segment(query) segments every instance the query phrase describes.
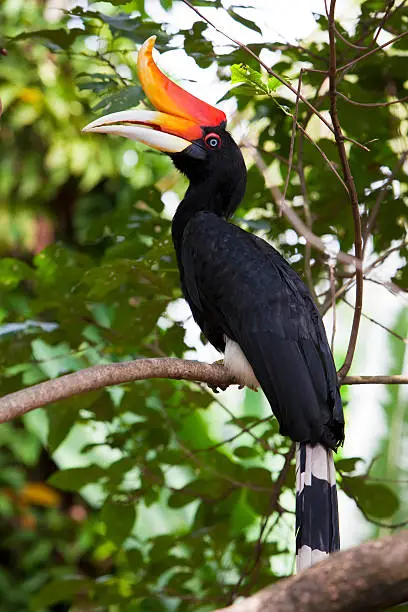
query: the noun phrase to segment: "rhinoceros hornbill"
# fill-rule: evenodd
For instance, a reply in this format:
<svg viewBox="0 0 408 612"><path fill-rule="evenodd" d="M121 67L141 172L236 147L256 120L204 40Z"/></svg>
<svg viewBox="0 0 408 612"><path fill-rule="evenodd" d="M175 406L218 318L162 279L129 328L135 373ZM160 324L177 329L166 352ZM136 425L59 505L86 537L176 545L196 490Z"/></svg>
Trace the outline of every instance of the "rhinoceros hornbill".
<svg viewBox="0 0 408 612"><path fill-rule="evenodd" d="M131 110L113 113L99 118L85 127L83 131L115 134L139 141L168 154L176 167L189 178L189 187L174 216L172 224L172 236L176 252L182 289L194 318L209 341L224 354L224 365L240 384L262 388L280 425L280 432L297 442L296 548L298 569L307 567L339 547L338 510L332 450L336 450L344 436L344 421L335 367L320 315L305 285L283 257L267 242L239 228L228 221L243 198L246 185L246 169L240 149L226 130L226 117L224 113L188 93L165 76L155 64L152 55L155 39L153 35L141 47L138 57L138 75L145 94L157 111Z"/></svg>

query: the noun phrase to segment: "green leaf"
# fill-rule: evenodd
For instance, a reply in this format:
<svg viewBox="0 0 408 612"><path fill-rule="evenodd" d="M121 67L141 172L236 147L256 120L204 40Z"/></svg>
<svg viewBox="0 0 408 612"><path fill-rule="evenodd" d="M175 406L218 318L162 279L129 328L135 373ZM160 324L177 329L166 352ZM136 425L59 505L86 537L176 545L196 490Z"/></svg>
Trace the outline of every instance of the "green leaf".
<svg viewBox="0 0 408 612"><path fill-rule="evenodd" d="M147 597L140 601L138 609L141 612L166 612L167 608L162 601L162 600L157 597Z"/></svg>
<svg viewBox="0 0 408 612"><path fill-rule="evenodd" d="M88 73L84 72L77 75L77 79L81 81L77 84L79 91L84 91L89 90L95 93L103 93L110 89L116 89L122 85L117 74L109 74L97 72L95 73ZM92 109L94 110L99 107L97 106Z"/></svg>
<svg viewBox="0 0 408 612"><path fill-rule="evenodd" d="M208 502L218 499L223 496L229 487L229 484L227 480L220 479L206 480L202 478L198 478L170 495L168 502L169 507L174 508L179 508L193 502L198 498L200 498Z"/></svg>
<svg viewBox="0 0 408 612"><path fill-rule="evenodd" d="M143 90L139 85L134 85L123 88L116 92L103 97L92 109L93 112L98 111L104 114L109 113L118 112L123 110L127 110L139 104L145 97Z"/></svg>
<svg viewBox="0 0 408 612"><path fill-rule="evenodd" d="M261 516L269 513L271 508L271 496L273 485L270 472L267 469L255 467L257 468L250 468L246 471L247 491L247 501L253 511Z"/></svg>
<svg viewBox="0 0 408 612"><path fill-rule="evenodd" d="M47 408L47 413L49 424L47 443L50 453L54 453L59 446L68 435L75 423L78 416L79 408L74 408L74 406L53 406L53 405Z"/></svg>
<svg viewBox="0 0 408 612"><path fill-rule="evenodd" d="M69 434L74 425L80 420L79 413L82 410L94 411L94 407L98 405L98 402L103 402L102 397L109 401L107 394L99 390L95 390L72 398L68 398L55 404L52 404L46 408L49 427L48 432L47 444L50 452L54 453L59 446Z"/></svg>
<svg viewBox="0 0 408 612"><path fill-rule="evenodd" d="M231 8L228 8L228 13L234 20L238 22L242 25L252 30L257 32L262 35L262 31L257 24L239 14Z"/></svg>
<svg viewBox="0 0 408 612"><path fill-rule="evenodd" d="M233 452L237 457L245 459L252 458L259 456L259 452L255 447L241 446L236 448L235 448Z"/></svg>
<svg viewBox="0 0 408 612"><path fill-rule="evenodd" d="M86 467L71 468L59 471L53 474L48 480L49 484L65 491L78 491L85 486L89 484L93 484L101 479L105 474L105 470L97 465L93 464Z"/></svg>
<svg viewBox="0 0 408 612"><path fill-rule="evenodd" d="M0 286L2 286L6 289L13 289L18 286L19 283L24 280L29 280L33 278L34 274L33 270L24 262L16 259L8 258L2 258L0 261Z"/></svg>
<svg viewBox="0 0 408 612"><path fill-rule="evenodd" d="M351 457L353 458L348 458L340 459L335 462L336 467L339 471L346 472L346 473L353 472L356 468L357 463L364 461L360 458L356 457Z"/></svg>
<svg viewBox="0 0 408 612"><path fill-rule="evenodd" d="M28 32L23 32L18 35L11 38L10 40L14 42L22 40L26 40L39 39L47 46L54 50L61 49L67 49L71 47L74 42L78 37L82 37L86 35L86 31L82 29L77 29L73 28L68 31L64 29L61 28L57 29L45 29Z"/></svg>
<svg viewBox="0 0 408 612"><path fill-rule="evenodd" d="M248 73L245 65L243 64L233 64L231 67L231 77L230 79L232 84L244 83L248 82Z"/></svg>
<svg viewBox="0 0 408 612"><path fill-rule="evenodd" d="M120 547L132 531L136 518L136 510L133 504L116 503L110 500L108 500L104 505L101 512L101 518L104 522L106 526L106 537L111 540L119 547Z"/></svg>
<svg viewBox="0 0 408 612"><path fill-rule="evenodd" d="M268 88L269 92L273 92L277 90L278 87L282 85L282 84L279 80L279 79L274 76L272 76L268 75L267 80Z"/></svg>
<svg viewBox="0 0 408 612"><path fill-rule="evenodd" d="M243 83L253 88L254 95L262 95L262 94L270 96L281 84L277 78L260 72L252 68L246 64L233 64L231 67L231 84L241 84Z"/></svg>
<svg viewBox="0 0 408 612"><path fill-rule="evenodd" d="M92 582L89 580L74 577L60 580L54 580L45 585L32 599L30 603L30 608L34 611L51 606L56 603L66 601L71 601L74 596L83 591L85 592L91 588Z"/></svg>
<svg viewBox="0 0 408 612"><path fill-rule="evenodd" d="M79 370L84 365L80 357L74 356L68 343L62 343L52 346L39 337L31 342L33 355L38 364L39 368L50 378L54 378L61 374L71 371Z"/></svg>
<svg viewBox="0 0 408 612"><path fill-rule="evenodd" d="M128 4L134 1L135 0L103 0L106 2L114 6L118 6ZM141 6L144 6L141 4L141 0L137 0L139 7L138 5L139 10L141 10Z"/></svg>
<svg viewBox="0 0 408 612"><path fill-rule="evenodd" d="M364 476L352 477L346 477L342 478L342 487L344 491L349 497L353 498L365 513L370 516L377 518L385 518L394 514L399 509L399 500L393 491L384 484L367 482L367 480Z"/></svg>

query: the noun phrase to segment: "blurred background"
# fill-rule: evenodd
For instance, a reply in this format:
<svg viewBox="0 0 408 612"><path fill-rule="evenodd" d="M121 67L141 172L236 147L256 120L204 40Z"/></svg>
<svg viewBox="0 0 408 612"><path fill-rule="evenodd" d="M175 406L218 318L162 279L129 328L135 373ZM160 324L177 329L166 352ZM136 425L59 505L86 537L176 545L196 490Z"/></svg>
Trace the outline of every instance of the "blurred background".
<svg viewBox="0 0 408 612"><path fill-rule="evenodd" d="M269 182L285 190L288 203L332 251L353 252L353 222L349 199L326 159L342 172L331 132L301 103L296 117L311 139L298 130L292 142L295 95L262 73L256 61L209 26L180 0L141 0L97 2L62 0L3 0L0 9L0 95L3 110L0 127L0 395L92 365L142 357L174 356L213 361L221 357L201 336L181 295L169 230L172 216L187 186L166 157L128 140L81 134L81 128L97 116L146 103L134 70L138 46L155 33L162 69L189 91L226 111L233 136L242 148L248 168L248 190L234 222L272 242L303 276L320 304L338 368L342 365L348 345L355 296L353 269L337 263L332 284L327 259L309 247L278 211L254 159L255 147L267 165ZM213 610L293 572L294 502L294 466L281 486L278 503L271 505L271 491L281 471L288 448L262 394L234 389L215 395L204 386L166 380L141 382L89 393L31 413L0 427L0 611L51 610ZM338 110L344 132L370 150L346 143L358 193L365 240L365 275L363 316L351 374L389 375L407 372L407 287L406 248L408 164L407 102L408 7L402 2L344 0L337 5L337 60L340 67L350 63L339 83ZM404 385L343 386L347 424L346 441L337 458L342 543L345 548L389 532L408 521L408 389ZM302 68L302 92L328 118L329 100L326 74L329 56L326 11L323 0L287 0L284 4L267 1L196 0L194 5L229 35L246 44L296 89ZM245 67L242 85L231 79L231 65ZM331 289L339 298L332 309Z"/></svg>

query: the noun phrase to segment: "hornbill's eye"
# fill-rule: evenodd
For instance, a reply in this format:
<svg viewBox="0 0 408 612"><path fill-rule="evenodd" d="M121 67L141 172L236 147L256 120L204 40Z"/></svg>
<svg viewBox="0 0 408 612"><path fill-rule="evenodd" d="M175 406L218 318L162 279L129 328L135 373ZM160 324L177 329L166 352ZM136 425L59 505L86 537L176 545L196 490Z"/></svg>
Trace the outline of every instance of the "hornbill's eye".
<svg viewBox="0 0 408 612"><path fill-rule="evenodd" d="M220 148L221 144L221 139L219 135L215 133L209 133L204 139L204 141L207 147L213 149Z"/></svg>

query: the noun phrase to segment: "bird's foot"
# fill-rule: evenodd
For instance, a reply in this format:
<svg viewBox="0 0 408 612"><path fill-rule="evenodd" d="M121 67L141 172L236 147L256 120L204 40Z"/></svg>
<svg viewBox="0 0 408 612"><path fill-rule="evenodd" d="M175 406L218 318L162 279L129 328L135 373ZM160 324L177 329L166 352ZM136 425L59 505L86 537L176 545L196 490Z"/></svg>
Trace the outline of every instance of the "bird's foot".
<svg viewBox="0 0 408 612"><path fill-rule="evenodd" d="M229 384L222 385L212 385L208 382L207 385L214 393L219 393L220 391L224 391L228 388ZM212 365L219 365L224 367L224 359L220 359L212 363Z"/></svg>

